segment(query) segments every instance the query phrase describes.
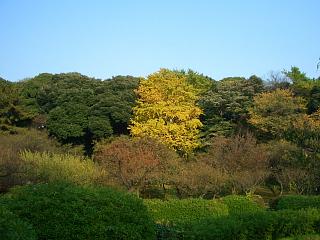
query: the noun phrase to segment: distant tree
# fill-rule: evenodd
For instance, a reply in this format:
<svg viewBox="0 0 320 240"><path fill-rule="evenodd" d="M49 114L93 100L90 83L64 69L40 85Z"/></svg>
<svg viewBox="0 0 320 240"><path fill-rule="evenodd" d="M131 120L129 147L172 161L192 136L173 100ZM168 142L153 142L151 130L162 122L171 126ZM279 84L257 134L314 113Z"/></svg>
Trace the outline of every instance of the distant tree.
<svg viewBox="0 0 320 240"><path fill-rule="evenodd" d="M301 70L297 67L292 67L290 71L283 71L286 75L293 83L291 87L296 96L300 96L304 98L308 101L308 110L309 114L310 114L316 111L318 107L318 103L320 100L320 96L316 93L319 91L320 85L320 79L312 79L306 76L306 74L300 71Z"/></svg>
<svg viewBox="0 0 320 240"><path fill-rule="evenodd" d="M198 156L199 161L203 162L208 165L208 168L212 168L215 173L220 176L220 180L216 184L220 187L220 191L224 190L228 193L243 193L251 191L254 191L257 186L264 182L269 173L267 152L264 146L258 143L254 136L249 133L242 135L236 135L228 138L224 137L216 137L211 140L211 144L207 147L207 152ZM193 171L197 171L195 167Z"/></svg>
<svg viewBox="0 0 320 240"><path fill-rule="evenodd" d="M270 174L266 182L267 186L270 186L273 190L277 189L274 187L278 186L281 195L285 191L300 193L307 192L307 189L312 189L310 181L313 177L307 166L311 164L306 158L304 153L302 149L295 144L282 139L280 140L275 140L268 142L266 146L268 151L268 154Z"/></svg>
<svg viewBox="0 0 320 240"><path fill-rule="evenodd" d="M222 169L220 169L206 162L201 159L194 159L196 160L184 162L179 166L178 171L174 178L174 184L176 188L179 197L204 197L211 198L218 195L222 194L225 189L227 185L228 179L228 174Z"/></svg>
<svg viewBox="0 0 320 240"><path fill-rule="evenodd" d="M290 127L292 122L302 116L306 109L305 106L305 100L300 97L294 97L293 93L289 90L277 89L272 92L261 93L254 97L254 104L249 110L250 117L249 122L250 123L259 130L265 140L272 138L279 138L283 137L285 133Z"/></svg>
<svg viewBox="0 0 320 240"><path fill-rule="evenodd" d="M34 115L23 107L19 89L16 84L6 81L2 79L0 82L0 131L15 131L15 127L21 127L26 126L30 122Z"/></svg>
<svg viewBox="0 0 320 240"><path fill-rule="evenodd" d="M268 78L266 84L266 89L270 91L272 91L278 88L281 89L288 89L290 88L291 80L282 72L275 71L271 71L268 75Z"/></svg>
<svg viewBox="0 0 320 240"><path fill-rule="evenodd" d="M245 125L248 118L248 108L252 105L253 97L258 93L263 92L263 83L261 79L255 76L252 76L248 79L237 77L224 79L215 83L209 91L202 95L199 101L200 107L204 110L204 114L202 117L202 122L204 123L203 132L205 138L209 138L213 136L222 135L229 135L236 130L235 129Z"/></svg>
<svg viewBox="0 0 320 240"><path fill-rule="evenodd" d="M292 121L284 135L285 138L290 141L293 142L306 151L320 154L320 108L318 111L310 115L305 114L301 115L293 121Z"/></svg>
<svg viewBox="0 0 320 240"><path fill-rule="evenodd" d="M164 145L153 139L149 138L134 138L134 139L122 136L109 143L102 141L97 144L95 150L94 158L103 168L107 172L109 177L108 182L114 185L123 187L130 191L133 191L138 193L146 187L146 186L158 184L166 184L170 183L172 177L175 173L179 160L178 155Z"/></svg>
<svg viewBox="0 0 320 240"><path fill-rule="evenodd" d="M42 89L46 88L51 82L54 75L52 74L46 73L42 73L32 78L28 78L18 82L17 81L17 85L19 89L20 94L23 107L33 113L35 116L40 114L43 113L37 100Z"/></svg>
<svg viewBox="0 0 320 240"><path fill-rule="evenodd" d="M201 95L206 93L208 90L212 88L215 83L215 81L211 78L202 74L196 72L190 69L187 71L181 71L182 75L183 73L187 78L187 82L194 87L198 95L201 96Z"/></svg>
<svg viewBox="0 0 320 240"><path fill-rule="evenodd" d="M35 95L41 112L48 114L46 125L50 134L56 136L62 143L85 144L87 154L91 154L93 145L93 141L110 136L113 134L128 134L128 126L132 113L132 108L135 103L135 96L134 89L138 87L139 79L129 76L118 76L108 80L103 81L87 77L78 73L70 73L66 74L58 74L50 76L46 84L40 88L39 92Z"/></svg>
<svg viewBox="0 0 320 240"><path fill-rule="evenodd" d="M138 137L147 136L158 139L169 146L184 153L188 153L192 151L200 145L198 137L199 129L202 125L199 119L199 117L202 112L200 108L196 106L197 97L197 93L193 86L188 83L185 75L162 68L159 72L149 75L147 79L141 80L139 87L137 91L138 97L137 105L134 109L134 115L130 129L133 136Z"/></svg>
<svg viewBox="0 0 320 240"><path fill-rule="evenodd" d="M315 86L311 89L310 94L310 96L309 101L307 105L309 115L315 112L319 109L320 109L320 86ZM320 79L318 80L319 82L320 80Z"/></svg>

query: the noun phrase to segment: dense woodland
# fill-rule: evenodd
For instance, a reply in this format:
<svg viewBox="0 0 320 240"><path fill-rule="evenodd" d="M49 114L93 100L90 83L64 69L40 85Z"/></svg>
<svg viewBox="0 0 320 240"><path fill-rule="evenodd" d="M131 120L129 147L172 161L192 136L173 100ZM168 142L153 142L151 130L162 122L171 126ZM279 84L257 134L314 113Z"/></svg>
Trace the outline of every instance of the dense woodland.
<svg viewBox="0 0 320 240"><path fill-rule="evenodd" d="M320 233L320 200L318 196L310 197L301 195L316 195L320 193L320 78L310 78L295 66L289 70L270 74L269 79L262 79L254 75L248 78L232 77L216 80L194 71L161 69L145 78L129 76L118 76L103 80L88 77L77 73L43 74L14 83L0 78L0 232L5 239L200 239L279 239L283 237ZM315 237L294 239L319 239Z"/></svg>
<svg viewBox="0 0 320 240"><path fill-rule="evenodd" d="M190 70L182 71L163 69L144 78L128 76L118 76L105 80L95 79L76 73L49 74L45 73L15 83L1 79L0 84L0 150L0 181L1 191L7 191L11 186L28 182L40 182L55 178L52 167L46 166L56 159L76 158L82 164L89 165L100 174L86 178L92 178L104 185L112 185L149 196L161 193L162 197L173 192L180 198L191 196L213 197L234 193L242 194L255 191L262 187L278 193L291 192L302 194L316 194L320 192L320 78L314 79L308 77L295 66L291 70L271 74L267 82L256 76L247 77L229 77L218 81ZM39 177L29 171L29 168L37 172Z"/></svg>

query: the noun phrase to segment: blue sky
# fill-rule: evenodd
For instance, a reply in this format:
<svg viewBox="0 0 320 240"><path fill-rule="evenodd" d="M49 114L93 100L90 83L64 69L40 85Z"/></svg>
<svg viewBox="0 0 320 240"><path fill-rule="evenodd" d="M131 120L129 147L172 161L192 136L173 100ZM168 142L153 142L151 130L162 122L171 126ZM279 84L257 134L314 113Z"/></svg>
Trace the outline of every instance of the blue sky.
<svg viewBox="0 0 320 240"><path fill-rule="evenodd" d="M208 0L85 0L0 0L0 76L13 81L34 76L42 72L58 73L75 71L90 76L103 79L119 74L124 75L145 76L163 67L174 69L191 69L218 79L229 76L242 76L247 77L253 74L266 77L269 71L288 69L293 65L298 66L310 76L315 77L320 75L316 68L320 53L320 0L314 0L233 0L220 1Z"/></svg>

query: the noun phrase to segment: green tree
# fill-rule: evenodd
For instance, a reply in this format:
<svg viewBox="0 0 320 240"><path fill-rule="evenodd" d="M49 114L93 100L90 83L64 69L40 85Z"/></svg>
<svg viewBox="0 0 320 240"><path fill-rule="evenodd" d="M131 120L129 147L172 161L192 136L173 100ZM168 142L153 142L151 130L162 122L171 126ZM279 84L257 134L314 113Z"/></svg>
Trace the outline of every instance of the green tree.
<svg viewBox="0 0 320 240"><path fill-rule="evenodd" d="M30 122L34 115L30 112L27 109L23 108L20 94L19 89L15 83L12 83L3 79L0 79L0 130L11 131L15 132L15 127L21 127L26 126Z"/></svg>
<svg viewBox="0 0 320 240"><path fill-rule="evenodd" d="M88 154L92 154L93 141L110 136L113 134L128 134L128 126L132 113L132 108L135 103L135 95L134 90L138 85L139 79L129 76L119 76L103 81L87 77L78 73L69 73L65 74L60 74L52 75L47 84L40 88L40 92L35 95L41 112L45 113L48 117L46 125L50 134L56 136L62 143L84 144Z"/></svg>
<svg viewBox="0 0 320 240"><path fill-rule="evenodd" d="M320 78L316 79L312 79L306 76L306 74L300 71L301 70L297 67L292 67L290 71L284 71L284 72L288 78L292 81L292 85L291 87L296 96L300 96L305 98L308 102L308 113L310 114L318 110L320 100L320 96L319 92L320 86Z"/></svg>
<svg viewBox="0 0 320 240"><path fill-rule="evenodd" d="M200 145L198 137L199 129L202 125L199 119L199 117L202 112L200 108L196 106L197 97L197 93L193 86L188 84L186 76L166 69L161 69L159 72L149 75L147 79L141 80L139 87L137 91L138 97L137 105L134 109L134 117L130 126L131 134L136 137L149 136L160 140L169 146L181 152L188 153L192 151Z"/></svg>
<svg viewBox="0 0 320 240"><path fill-rule="evenodd" d="M203 130L204 138L208 138L219 135L229 135L237 129L245 126L248 118L248 108L252 105L253 97L258 93L263 92L263 83L261 79L256 76L252 76L248 79L239 77L227 78L217 82L213 85L209 91L202 95L199 101L200 107L204 110L204 114L202 118L204 125Z"/></svg>

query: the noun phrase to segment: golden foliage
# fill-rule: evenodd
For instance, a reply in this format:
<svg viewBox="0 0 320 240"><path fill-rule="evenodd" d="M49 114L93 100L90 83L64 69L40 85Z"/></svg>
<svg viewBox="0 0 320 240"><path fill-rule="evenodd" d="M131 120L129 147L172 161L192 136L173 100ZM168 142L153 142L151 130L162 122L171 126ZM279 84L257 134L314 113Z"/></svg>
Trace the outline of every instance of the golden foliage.
<svg viewBox="0 0 320 240"><path fill-rule="evenodd" d="M263 132L272 134L274 136L280 136L290 127L291 123L297 119L302 116L306 109L305 106L306 103L304 99L300 97L294 97L293 93L289 90L283 89L276 89L275 91L262 93L254 97L254 106L251 108L249 110L250 117L249 122Z"/></svg>
<svg viewBox="0 0 320 240"><path fill-rule="evenodd" d="M161 69L160 71L150 75L147 79L141 81L137 91L138 97L137 105L134 109L134 118L131 122L130 128L132 136L138 137L147 136L159 139L164 143L177 150L184 152L190 152L200 145L198 137L199 129L202 125L199 119L202 110L196 104L197 97L195 88L187 83L187 79L184 75L165 69Z"/></svg>

